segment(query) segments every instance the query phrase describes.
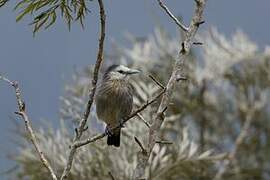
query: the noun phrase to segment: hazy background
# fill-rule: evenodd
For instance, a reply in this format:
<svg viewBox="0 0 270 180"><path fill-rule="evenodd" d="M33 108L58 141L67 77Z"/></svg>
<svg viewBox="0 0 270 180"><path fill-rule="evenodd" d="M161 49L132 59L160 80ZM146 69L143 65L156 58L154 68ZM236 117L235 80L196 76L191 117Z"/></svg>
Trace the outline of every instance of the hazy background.
<svg viewBox="0 0 270 180"><path fill-rule="evenodd" d="M34 39L31 31L31 27L28 25L31 19L27 18L23 21L19 23L14 22L17 12L14 12L12 3L5 7L0 9L0 72L13 80L18 80L22 89L28 112L35 127L39 126L41 122L48 121L56 126L58 125L59 96L63 93L63 87L70 79L75 67L78 69L91 64L95 61L98 37L98 29L99 27L97 2L90 2L90 7L91 13L87 15L85 30L82 30L77 23L73 25L70 32L59 17L56 25L48 30L39 32ZM217 27L220 32L224 33L228 36L237 29L241 29L254 41L262 48L266 45L270 43L270 26L268 22L270 15L269 9L270 5L270 0L225 0L208 0L207 7L205 13L206 24L204 24L200 30L209 28L212 25ZM111 42L124 43L126 32L142 37L152 33L155 26L160 25L173 35L177 32L175 24L168 17L160 8L154 0L150 1L142 0L127 0L117 1L109 0L105 2L107 18L106 41L106 46L105 51L109 51ZM7 152L15 152L16 146L10 141L14 127L11 117L15 117L13 113L17 109L13 89L3 82L0 82L0 172L12 167L12 163L6 157ZM193 12L194 0L171 0L165 2L175 15L182 15L186 24L188 23ZM18 123L23 123L18 117L17 119Z"/></svg>

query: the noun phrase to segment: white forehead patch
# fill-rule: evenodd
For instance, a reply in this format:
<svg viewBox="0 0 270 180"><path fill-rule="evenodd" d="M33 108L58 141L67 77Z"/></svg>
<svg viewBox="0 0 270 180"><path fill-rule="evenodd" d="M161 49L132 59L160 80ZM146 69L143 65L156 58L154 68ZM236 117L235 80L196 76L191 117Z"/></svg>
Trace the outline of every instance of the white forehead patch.
<svg viewBox="0 0 270 180"><path fill-rule="evenodd" d="M116 71L123 70L121 71L128 72L130 69L129 68L123 65L119 65L115 70Z"/></svg>

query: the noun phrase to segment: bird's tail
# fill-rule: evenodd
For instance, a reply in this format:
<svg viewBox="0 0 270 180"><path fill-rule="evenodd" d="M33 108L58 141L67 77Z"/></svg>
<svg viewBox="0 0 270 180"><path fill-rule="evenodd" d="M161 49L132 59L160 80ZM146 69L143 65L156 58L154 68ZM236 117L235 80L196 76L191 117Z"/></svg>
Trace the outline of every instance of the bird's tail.
<svg viewBox="0 0 270 180"><path fill-rule="evenodd" d="M110 136L107 137L107 145L112 145L116 147L120 147L120 143L121 129L117 129L117 130L113 132Z"/></svg>

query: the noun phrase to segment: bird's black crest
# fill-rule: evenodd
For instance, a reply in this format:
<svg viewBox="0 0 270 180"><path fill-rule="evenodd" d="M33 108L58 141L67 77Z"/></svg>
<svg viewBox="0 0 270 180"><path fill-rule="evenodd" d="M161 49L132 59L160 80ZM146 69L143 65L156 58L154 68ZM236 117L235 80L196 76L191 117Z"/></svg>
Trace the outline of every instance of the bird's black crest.
<svg viewBox="0 0 270 180"><path fill-rule="evenodd" d="M106 70L103 77L105 78L108 74L110 72L117 68L119 65L115 64L114 64L110 66L106 69Z"/></svg>
<svg viewBox="0 0 270 180"><path fill-rule="evenodd" d="M110 66L109 66L105 72L106 73L110 72L111 71L112 71L120 65L114 64Z"/></svg>

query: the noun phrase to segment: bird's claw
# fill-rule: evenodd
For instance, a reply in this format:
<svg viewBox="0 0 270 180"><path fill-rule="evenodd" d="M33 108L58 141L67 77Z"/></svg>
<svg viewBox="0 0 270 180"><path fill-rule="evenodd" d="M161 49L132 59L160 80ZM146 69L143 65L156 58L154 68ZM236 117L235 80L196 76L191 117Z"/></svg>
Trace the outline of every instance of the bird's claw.
<svg viewBox="0 0 270 180"><path fill-rule="evenodd" d="M105 130L105 134L109 136L112 136L113 134L110 128L107 126Z"/></svg>

